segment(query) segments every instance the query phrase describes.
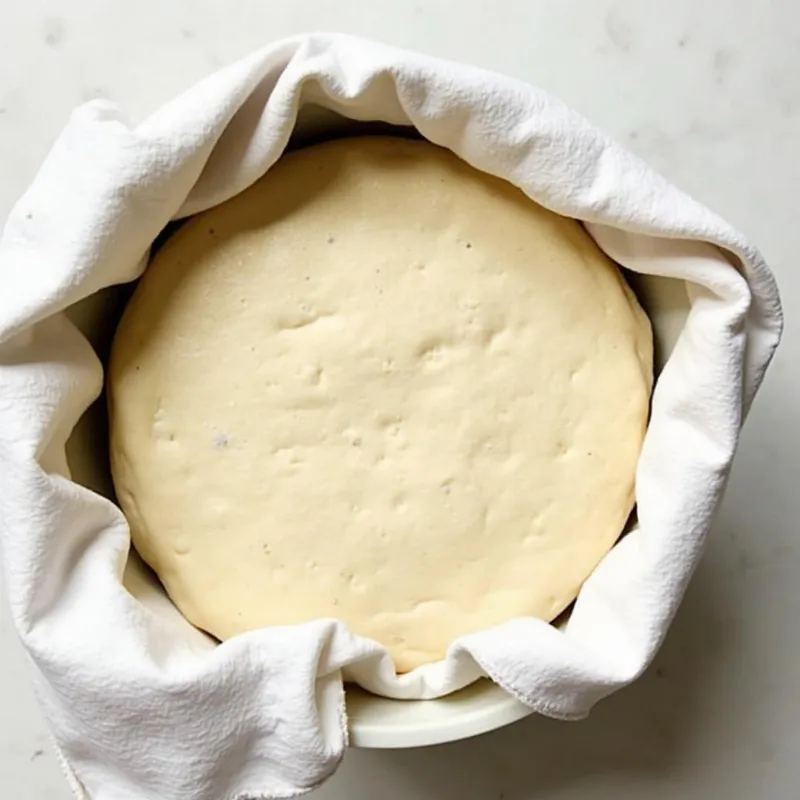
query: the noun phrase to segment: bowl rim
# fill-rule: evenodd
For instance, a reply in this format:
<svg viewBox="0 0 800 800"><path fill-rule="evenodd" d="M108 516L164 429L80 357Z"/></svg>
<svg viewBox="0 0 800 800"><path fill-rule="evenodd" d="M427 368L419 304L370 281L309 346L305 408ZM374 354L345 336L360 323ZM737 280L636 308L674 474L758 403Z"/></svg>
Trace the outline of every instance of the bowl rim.
<svg viewBox="0 0 800 800"><path fill-rule="evenodd" d="M534 710L488 679L481 679L471 685L443 698L424 700L397 700L373 695L358 687L346 686L350 746L368 749L394 749L423 747L457 741L479 735L505 726L529 716Z"/></svg>

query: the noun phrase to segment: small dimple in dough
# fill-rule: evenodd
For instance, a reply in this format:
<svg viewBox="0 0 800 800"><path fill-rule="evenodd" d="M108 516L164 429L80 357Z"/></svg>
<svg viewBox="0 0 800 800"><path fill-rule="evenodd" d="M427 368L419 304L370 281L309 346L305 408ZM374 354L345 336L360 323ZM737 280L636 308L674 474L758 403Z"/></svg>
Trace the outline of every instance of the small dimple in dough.
<svg viewBox="0 0 800 800"><path fill-rule="evenodd" d="M171 598L191 622L222 640L251 629L333 616L388 648L400 672L443 657L455 638L523 615L552 620L574 599L582 583L620 535L634 502L634 473L646 425L652 377L650 324L618 271L578 223L547 212L506 182L478 173L448 152L427 143L377 137L335 141L286 155L257 184L230 201L187 222L159 249L126 310L114 342L109 378L112 472L136 548L161 578Z"/></svg>

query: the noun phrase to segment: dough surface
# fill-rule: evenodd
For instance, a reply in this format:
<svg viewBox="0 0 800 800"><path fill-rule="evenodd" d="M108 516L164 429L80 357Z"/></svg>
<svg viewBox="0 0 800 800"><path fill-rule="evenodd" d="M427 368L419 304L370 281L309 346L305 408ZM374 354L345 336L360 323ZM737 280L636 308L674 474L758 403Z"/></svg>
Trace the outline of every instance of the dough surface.
<svg viewBox="0 0 800 800"><path fill-rule="evenodd" d="M546 211L509 184L475 171L445 150L424 142L373 137L335 141L287 154L253 187L226 203L188 221L158 251L130 301L115 337L108 381L113 479L137 549L158 574L172 599L190 622L222 639L263 626L334 617L387 646L400 672L443 657L453 639L522 615L552 620L568 606L593 568L619 537L634 503L634 473L647 421L652 375L652 342L649 322L616 268L579 224Z"/></svg>

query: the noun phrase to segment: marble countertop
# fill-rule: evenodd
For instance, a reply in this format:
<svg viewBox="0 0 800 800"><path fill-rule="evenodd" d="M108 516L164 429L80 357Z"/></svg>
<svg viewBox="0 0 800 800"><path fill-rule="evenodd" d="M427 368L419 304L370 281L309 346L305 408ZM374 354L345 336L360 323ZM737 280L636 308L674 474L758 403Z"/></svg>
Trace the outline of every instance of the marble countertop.
<svg viewBox="0 0 800 800"><path fill-rule="evenodd" d="M536 717L477 739L432 749L400 752L352 751L337 775L316 795L323 800L401 800L601 800L634 797L662 800L707 798L783 800L796 795L800 780L800 634L796 623L800 615L800 496L793 473L800 447L800 370L791 367L800 357L800 337L792 321L800 317L800 226L796 220L800 165L800 19L793 0L730 0L721 14L709 0L655 4L623 0L494 0L435 0L387 4L357 0L292 0L283 4L258 0L142 0L124 3L89 0L0 1L0 220L29 182L73 106L101 95L119 102L135 121L201 76L272 39L307 30L336 30L364 35L505 72L552 91L652 163L668 177L744 230L761 248L778 277L789 322L785 339L746 427L738 459L707 551L657 662L639 682L599 705L586 722L564 724ZM25 666L5 605L0 605L0 797L16 800L66 800L71 796L57 765L30 692Z"/></svg>

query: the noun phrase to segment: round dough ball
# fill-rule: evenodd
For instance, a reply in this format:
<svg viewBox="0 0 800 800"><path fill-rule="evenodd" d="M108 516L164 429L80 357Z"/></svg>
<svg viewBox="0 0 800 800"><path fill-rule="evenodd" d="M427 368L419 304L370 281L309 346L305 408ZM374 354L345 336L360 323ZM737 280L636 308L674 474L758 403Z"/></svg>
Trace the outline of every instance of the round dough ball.
<svg viewBox="0 0 800 800"><path fill-rule="evenodd" d="M621 533L634 503L634 474L646 425L652 377L652 343L649 322L617 270L578 223L543 209L510 184L476 171L450 153L425 142L376 137L338 140L287 154L258 183L233 199L188 221L158 250L124 314L114 344L109 380L112 476L136 546L188 620L222 640L253 628L334 617L388 647L400 672L441 658L455 638L524 615L552 621L574 599L581 585Z"/></svg>

